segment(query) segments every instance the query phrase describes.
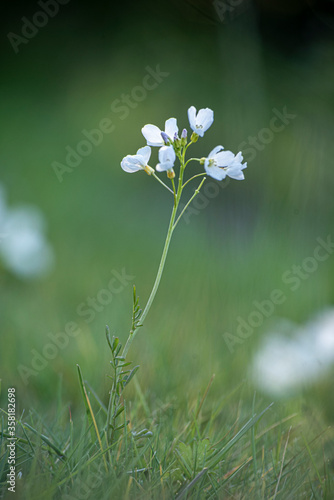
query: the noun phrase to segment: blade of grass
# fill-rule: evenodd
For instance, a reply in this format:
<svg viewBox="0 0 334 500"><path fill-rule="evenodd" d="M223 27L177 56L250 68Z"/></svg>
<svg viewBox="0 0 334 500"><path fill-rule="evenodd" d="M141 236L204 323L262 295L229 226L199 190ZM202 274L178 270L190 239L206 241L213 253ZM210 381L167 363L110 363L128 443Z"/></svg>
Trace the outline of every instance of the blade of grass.
<svg viewBox="0 0 334 500"><path fill-rule="evenodd" d="M107 463L102 444L96 421L94 414L84 383L81 370L79 365L77 364L78 373L79 377L79 380L85 403L87 415L90 415L90 417L93 423L101 451L103 454L103 459L106 471L107 472L108 472L108 468Z"/></svg>
<svg viewBox="0 0 334 500"><path fill-rule="evenodd" d="M240 430L225 446L222 450L218 450L214 455L209 461L207 465L208 468L212 468L216 466L220 462L223 457L238 441L244 435L254 426L256 422L260 420L260 419L268 410L274 404L272 403L258 415L256 415L249 420Z"/></svg>
<svg viewBox="0 0 334 500"><path fill-rule="evenodd" d="M253 464L255 480L255 483L256 491L259 492L258 475L256 449L255 427L255 424L251 429L251 442L252 446ZM252 405L252 414L254 417L255 413L255 404L256 392L254 392L254 395Z"/></svg>
<svg viewBox="0 0 334 500"><path fill-rule="evenodd" d="M199 472L196 476L183 490L176 498L176 500L179 500L189 493L190 491L193 487L199 480L208 470L205 466L202 471Z"/></svg>
<svg viewBox="0 0 334 500"><path fill-rule="evenodd" d="M291 430L291 428L290 426L288 433L287 439L284 447L281 465L279 475L276 486L274 495L273 500L275 500L278 492L278 489L282 475L287 448L288 443Z"/></svg>
<svg viewBox="0 0 334 500"><path fill-rule="evenodd" d="M86 381L84 381L85 385L88 386L89 389L97 402L105 414L107 415L107 409L106 407L101 400L89 383Z"/></svg>
<svg viewBox="0 0 334 500"><path fill-rule="evenodd" d="M57 446L52 443L48 437L42 434L35 429L27 423L21 423L21 425L30 430L35 434L40 437L41 440L45 443L52 449L54 450L59 457L65 459L63 460L67 460L66 456Z"/></svg>
<svg viewBox="0 0 334 500"><path fill-rule="evenodd" d="M321 477L315 462L308 444L304 435L303 434L303 438L305 445L305 446L309 455L311 461L316 473L318 479L320 484L322 485L323 483L323 481Z"/></svg>

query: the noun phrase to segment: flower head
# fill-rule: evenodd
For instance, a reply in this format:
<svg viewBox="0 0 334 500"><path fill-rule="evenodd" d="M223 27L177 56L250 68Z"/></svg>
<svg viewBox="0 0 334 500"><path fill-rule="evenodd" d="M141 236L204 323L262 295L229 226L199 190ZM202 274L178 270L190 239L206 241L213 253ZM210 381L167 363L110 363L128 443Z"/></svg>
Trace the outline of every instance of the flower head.
<svg viewBox="0 0 334 500"><path fill-rule="evenodd" d="M223 180L227 176L237 180L243 180L244 178L243 169L247 168L247 162L242 165L243 157L240 151L236 156L230 151L223 151L224 148L222 146L218 146L212 150L204 162L204 167L208 175L212 177L217 180Z"/></svg>
<svg viewBox="0 0 334 500"><path fill-rule="evenodd" d="M208 108L204 108L199 110L196 115L196 108L192 105L188 110L188 117L191 129L197 134L201 137L203 137L205 133L212 124L214 120L214 115L212 110Z"/></svg>
<svg viewBox="0 0 334 500"><path fill-rule="evenodd" d="M174 152L173 146L164 146L160 148L159 153L159 162L156 166L156 170L159 172L172 170L173 168L176 157L175 150Z"/></svg>
<svg viewBox="0 0 334 500"><path fill-rule="evenodd" d="M128 155L121 161L121 166L124 171L129 173L133 173L140 170L145 170L150 176L154 170L148 164L151 154L151 149L149 146L145 146L137 150L136 155Z"/></svg>
<svg viewBox="0 0 334 500"><path fill-rule="evenodd" d="M174 141L175 133L177 137L178 131L177 122L175 118L171 118L165 121L165 131L161 131L157 126L150 124L145 125L142 129L142 133L147 141L148 146L154 146L159 147L164 146L167 138L169 139L171 143Z"/></svg>

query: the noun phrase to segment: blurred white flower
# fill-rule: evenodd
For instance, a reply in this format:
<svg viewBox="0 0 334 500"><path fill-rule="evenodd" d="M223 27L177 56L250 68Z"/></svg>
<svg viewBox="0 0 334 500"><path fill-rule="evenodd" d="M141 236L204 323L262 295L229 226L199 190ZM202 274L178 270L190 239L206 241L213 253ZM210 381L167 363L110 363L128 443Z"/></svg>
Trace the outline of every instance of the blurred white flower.
<svg viewBox="0 0 334 500"><path fill-rule="evenodd" d="M227 175L228 176L237 180L243 180L244 178L243 169L247 168L247 163L242 164L243 157L240 151L236 156L230 151L223 151L223 146L216 146L210 153L204 162L204 167L208 175L219 181L224 179Z"/></svg>
<svg viewBox="0 0 334 500"><path fill-rule="evenodd" d="M177 120L175 118L171 118L165 121L165 131L161 131L157 126L150 124L145 125L142 129L142 133L147 141L147 145L152 146L160 147L165 145L166 141L168 140L172 143L176 135L177 138L178 132Z"/></svg>
<svg viewBox="0 0 334 500"><path fill-rule="evenodd" d="M4 200L3 190L0 186L0 258L6 268L18 276L24 278L30 278L40 276L48 272L52 267L54 260L54 255L51 247L47 242L44 235L45 227L45 221L41 212L36 207L20 207L12 209L6 207Z"/></svg>
<svg viewBox="0 0 334 500"><path fill-rule="evenodd" d="M6 204L6 199L5 192L4 188L0 185L0 241L1 239L1 232L2 228L5 218L7 209Z"/></svg>
<svg viewBox="0 0 334 500"><path fill-rule="evenodd" d="M288 395L296 392L305 386L315 382L326 373L334 362L334 309L327 309L319 314L303 327L289 326L290 333L289 337L283 331L287 329L282 323L277 325L275 329L267 334L252 363L251 371L253 380L261 389L270 394L279 396Z"/></svg>
<svg viewBox="0 0 334 500"><path fill-rule="evenodd" d="M144 170L150 175L155 170L151 168L153 167L148 166L148 162L150 158L151 154L151 148L148 146L146 146L141 148L137 151L136 155L128 155L124 157L121 163L121 166L124 171L129 173L133 173L140 170Z"/></svg>
<svg viewBox="0 0 334 500"><path fill-rule="evenodd" d="M198 136L203 137L205 133L212 124L214 120L214 114L212 110L208 108L204 108L199 110L197 114L196 109L193 105L188 110L188 117L191 129L195 132Z"/></svg>

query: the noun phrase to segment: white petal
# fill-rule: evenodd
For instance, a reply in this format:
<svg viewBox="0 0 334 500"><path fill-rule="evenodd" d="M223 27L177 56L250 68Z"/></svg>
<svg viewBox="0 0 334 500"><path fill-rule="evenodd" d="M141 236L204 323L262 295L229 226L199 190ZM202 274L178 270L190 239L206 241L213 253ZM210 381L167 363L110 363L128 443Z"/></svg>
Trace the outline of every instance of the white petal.
<svg viewBox="0 0 334 500"><path fill-rule="evenodd" d="M159 163L156 165L156 169L159 173L160 172L166 171L170 169L168 165L167 166L164 164Z"/></svg>
<svg viewBox="0 0 334 500"><path fill-rule="evenodd" d="M159 161L160 163L156 167L158 171L162 171L169 170L173 168L176 157L175 152L173 148L173 146L163 146L159 151Z"/></svg>
<svg viewBox="0 0 334 500"><path fill-rule="evenodd" d="M224 150L224 147L220 145L218 146L217 146L212 150L208 156L208 158L213 158L216 154L222 150Z"/></svg>
<svg viewBox="0 0 334 500"><path fill-rule="evenodd" d="M145 166L147 165L151 155L151 149L149 146L145 146L137 150L136 156L137 155L138 155L142 156L144 160Z"/></svg>
<svg viewBox="0 0 334 500"><path fill-rule="evenodd" d="M177 121L175 118L171 118L165 121L165 132L170 138L173 142L175 133L178 134L178 130Z"/></svg>
<svg viewBox="0 0 334 500"><path fill-rule="evenodd" d="M159 158L160 162L164 162L169 161L173 163L174 164L176 157L176 155L173 146L163 146L163 147L159 149Z"/></svg>
<svg viewBox="0 0 334 500"><path fill-rule="evenodd" d="M161 136L161 131L157 126L150 124L146 124L142 129L142 133L146 140L147 140L147 144L150 146L156 146L158 147L164 145L164 142Z"/></svg>
<svg viewBox="0 0 334 500"><path fill-rule="evenodd" d="M231 166L235 164L241 164L243 160L243 156L241 152L239 152L235 157L232 163L231 162Z"/></svg>
<svg viewBox="0 0 334 500"><path fill-rule="evenodd" d="M224 179L226 176L226 171L216 166L209 166L205 164L204 165L205 169L208 175L215 179L220 181Z"/></svg>
<svg viewBox="0 0 334 500"><path fill-rule="evenodd" d="M193 106L191 106L188 110L188 117L190 126L192 130L196 132L196 108Z"/></svg>
<svg viewBox="0 0 334 500"><path fill-rule="evenodd" d="M234 159L234 154L230 151L224 151L217 154L216 153L215 160L220 167L225 167L230 166Z"/></svg>
<svg viewBox="0 0 334 500"><path fill-rule="evenodd" d="M237 180L244 180L245 177L244 176L243 172L240 170L230 171L228 168L226 173L229 177L234 179Z"/></svg>
<svg viewBox="0 0 334 500"><path fill-rule="evenodd" d="M121 166L124 171L129 173L133 173L137 171L142 169L142 167L138 161L138 157L135 155L129 155L122 159Z"/></svg>
<svg viewBox="0 0 334 500"><path fill-rule="evenodd" d="M214 120L214 114L212 110L208 108L204 108L204 109L199 110L196 120L196 125L202 125L203 134L210 126L211 126Z"/></svg>
<svg viewBox="0 0 334 500"><path fill-rule="evenodd" d="M229 177L238 180L242 180L244 179L244 175L241 169L237 167L226 168L226 172Z"/></svg>

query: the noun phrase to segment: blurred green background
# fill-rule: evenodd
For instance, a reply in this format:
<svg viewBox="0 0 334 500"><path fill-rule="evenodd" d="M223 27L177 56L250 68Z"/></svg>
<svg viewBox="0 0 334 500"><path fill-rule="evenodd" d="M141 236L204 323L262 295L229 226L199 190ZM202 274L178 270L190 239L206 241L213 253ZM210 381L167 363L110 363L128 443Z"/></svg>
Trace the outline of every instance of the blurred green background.
<svg viewBox="0 0 334 500"><path fill-rule="evenodd" d="M213 398L225 395L246 381L245 397L252 397L254 388L249 380L249 368L254 352L270 326L271 317L231 353L224 339L225 332L235 334L238 316L245 318L254 309L253 301L267 299L274 288L284 289L282 274L313 254L317 237L325 238L333 231L333 135L334 27L330 1L315 5L310 2L232 2L226 11L223 2L135 2L71 2L59 6L59 12L15 53L7 33L21 34L24 16L30 20L40 8L37 4L14 4L2 27L1 132L1 181L7 192L9 206L25 203L37 206L47 218L47 236L55 251L55 266L47 277L25 281L8 272L4 265L1 271L1 376L4 387L16 386L21 409L35 405L52 413L58 381L62 376L64 400L76 405L81 399L74 364L79 363L86 377L103 398L108 392L108 359L104 331L106 323L115 334L125 341L131 320L132 294L130 283L88 323L77 312L77 306L107 286L113 269L131 274L143 306L150 292L162 250L171 208L170 196L153 179L143 174L127 175L120 168L121 159L145 144L140 127L151 122L162 128L167 117L176 116L180 128L188 128L187 109L191 106L213 108L216 122L194 147L191 156L206 155L219 143L236 153L242 145L248 165L244 182L232 181L175 232L161 286L144 328L133 345L129 357L141 366L138 381L149 399L190 401L204 390L213 372L216 376L211 394ZM333 255L275 310L275 315L305 324L313 314L334 303ZM50 333L63 332L68 321L76 321L82 332L24 384L17 369L20 364L31 367L32 348L41 353ZM112 121L115 127L60 183L52 166L53 162L65 163L66 147L76 148L83 139L82 129L94 130L105 117ZM169 74L142 101L132 99L126 118L111 109L113 102L142 84L148 66ZM327 396L333 373L299 396L301 404L312 405L329 421L333 421L333 407ZM260 139L255 155L249 151L249 137L267 137L261 130L269 127L275 110L285 109L296 117L264 144ZM151 163L154 167L158 155L154 150ZM188 168L200 173L196 165Z"/></svg>

